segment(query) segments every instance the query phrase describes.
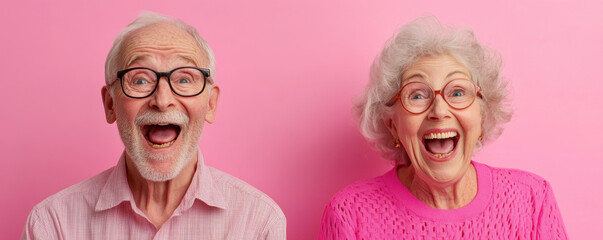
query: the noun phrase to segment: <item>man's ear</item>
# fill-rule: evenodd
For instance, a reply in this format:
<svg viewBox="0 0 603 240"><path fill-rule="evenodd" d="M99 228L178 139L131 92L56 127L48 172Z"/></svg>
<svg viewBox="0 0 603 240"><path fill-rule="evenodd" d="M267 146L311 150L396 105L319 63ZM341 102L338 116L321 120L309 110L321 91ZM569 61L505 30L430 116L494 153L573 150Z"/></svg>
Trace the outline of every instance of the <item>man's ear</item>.
<svg viewBox="0 0 603 240"><path fill-rule="evenodd" d="M213 123L214 122L217 109L218 105L219 95L220 91L219 86L215 85L211 88L209 95L210 93L209 99L207 105L208 109L205 115L205 121L209 123Z"/></svg>
<svg viewBox="0 0 603 240"><path fill-rule="evenodd" d="M106 121L110 124L114 123L116 121L116 117L114 109L114 102L110 92L111 90L106 87L108 86L103 86L101 90L101 94L105 111Z"/></svg>

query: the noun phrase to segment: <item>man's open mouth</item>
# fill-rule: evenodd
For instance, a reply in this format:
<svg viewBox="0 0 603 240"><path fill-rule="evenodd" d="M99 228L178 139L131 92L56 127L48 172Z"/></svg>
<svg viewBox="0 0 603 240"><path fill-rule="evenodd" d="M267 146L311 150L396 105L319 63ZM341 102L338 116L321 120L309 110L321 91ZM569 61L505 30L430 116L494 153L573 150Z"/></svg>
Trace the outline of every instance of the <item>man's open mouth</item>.
<svg viewBox="0 0 603 240"><path fill-rule="evenodd" d="M149 145L154 148L163 148L171 146L175 142L179 136L181 130L180 126L173 124L150 124L142 126L142 131Z"/></svg>
<svg viewBox="0 0 603 240"><path fill-rule="evenodd" d="M457 145L459 138L457 132L453 131L448 131L446 132L428 133L423 136L423 143L427 152L431 155L437 158L445 158L451 155L454 151Z"/></svg>

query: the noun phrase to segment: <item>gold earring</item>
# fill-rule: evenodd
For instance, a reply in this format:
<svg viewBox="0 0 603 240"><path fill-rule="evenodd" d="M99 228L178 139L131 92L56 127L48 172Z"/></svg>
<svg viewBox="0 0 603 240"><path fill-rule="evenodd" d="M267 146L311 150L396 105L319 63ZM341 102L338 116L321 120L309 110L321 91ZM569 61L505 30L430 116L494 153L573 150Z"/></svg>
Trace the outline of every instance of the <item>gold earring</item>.
<svg viewBox="0 0 603 240"><path fill-rule="evenodd" d="M482 142L481 141L483 140L483 136L484 136L482 131L479 137L478 136L478 141Z"/></svg>
<svg viewBox="0 0 603 240"><path fill-rule="evenodd" d="M400 138L395 137L392 141L395 148L400 148L401 146L399 139Z"/></svg>

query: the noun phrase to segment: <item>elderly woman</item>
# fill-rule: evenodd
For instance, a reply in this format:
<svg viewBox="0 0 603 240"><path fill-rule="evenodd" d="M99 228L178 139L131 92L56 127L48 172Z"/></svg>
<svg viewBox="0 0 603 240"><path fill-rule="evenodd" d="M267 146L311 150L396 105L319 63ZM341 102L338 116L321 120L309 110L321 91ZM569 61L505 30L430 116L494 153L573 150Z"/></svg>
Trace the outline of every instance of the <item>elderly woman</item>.
<svg viewBox="0 0 603 240"><path fill-rule="evenodd" d="M396 166L384 175L355 183L339 192L326 207L322 221L320 239L567 239L565 229L549 183L536 175L518 170L496 168L472 161L473 153L485 143L494 139L502 132L502 124L509 120L512 113L506 104L506 83L499 75L500 61L497 55L478 43L472 31L444 27L434 18L429 17L416 20L402 27L386 45L374 62L371 70L370 81L355 108L358 116L362 133L381 152L383 157L394 160Z"/></svg>

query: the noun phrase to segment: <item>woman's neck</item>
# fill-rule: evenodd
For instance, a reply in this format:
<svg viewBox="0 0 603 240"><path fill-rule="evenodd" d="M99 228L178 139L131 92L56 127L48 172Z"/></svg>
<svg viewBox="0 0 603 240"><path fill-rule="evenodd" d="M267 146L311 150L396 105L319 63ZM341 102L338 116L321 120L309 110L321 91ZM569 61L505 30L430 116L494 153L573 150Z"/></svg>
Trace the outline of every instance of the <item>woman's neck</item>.
<svg viewBox="0 0 603 240"><path fill-rule="evenodd" d="M470 166L464 175L457 181L446 183L440 183L433 181L426 181L416 174L414 167L410 166L400 166L397 171L398 178L407 189L419 200L432 208L441 209L456 209L467 205L474 199L477 194L477 177L475 168L471 164Z"/></svg>

